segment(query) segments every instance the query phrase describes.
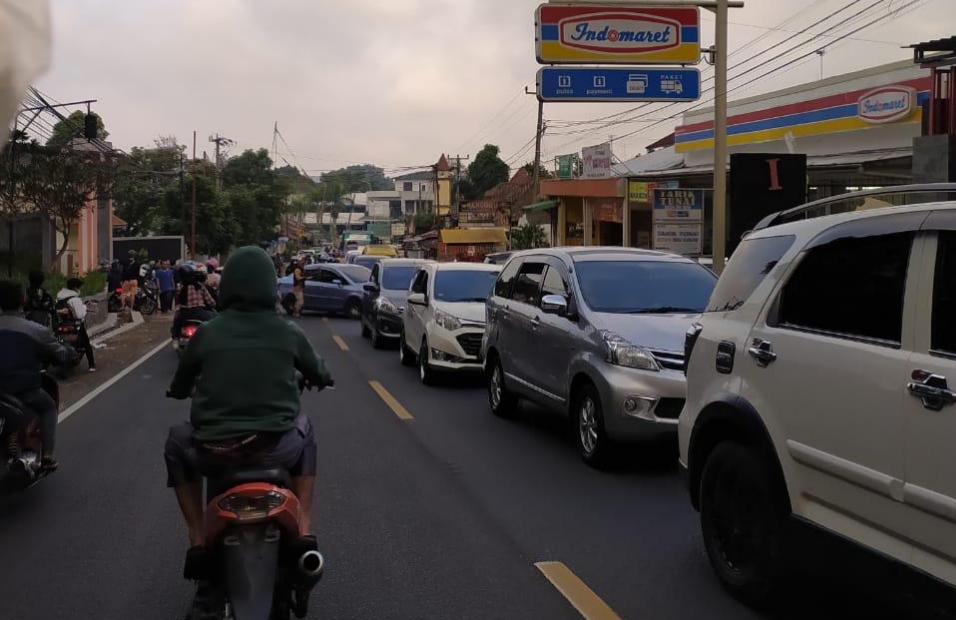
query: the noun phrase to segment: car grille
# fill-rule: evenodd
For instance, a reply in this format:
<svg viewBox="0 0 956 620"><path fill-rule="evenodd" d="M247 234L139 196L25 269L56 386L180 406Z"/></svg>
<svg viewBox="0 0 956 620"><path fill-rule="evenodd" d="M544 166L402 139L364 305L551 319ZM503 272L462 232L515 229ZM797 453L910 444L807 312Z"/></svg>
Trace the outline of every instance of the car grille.
<svg viewBox="0 0 956 620"><path fill-rule="evenodd" d="M654 410L654 414L659 418L664 419L678 419L681 412L684 406L685 399L679 398L661 398Z"/></svg>
<svg viewBox="0 0 956 620"><path fill-rule="evenodd" d="M661 367L667 369L672 370L683 371L684 367L684 356L683 352L666 351L658 350L651 350L650 352Z"/></svg>
<svg viewBox="0 0 956 620"><path fill-rule="evenodd" d="M479 332L474 333L468 333L457 336L457 341L468 356L473 357L478 357L480 352L483 334Z"/></svg>

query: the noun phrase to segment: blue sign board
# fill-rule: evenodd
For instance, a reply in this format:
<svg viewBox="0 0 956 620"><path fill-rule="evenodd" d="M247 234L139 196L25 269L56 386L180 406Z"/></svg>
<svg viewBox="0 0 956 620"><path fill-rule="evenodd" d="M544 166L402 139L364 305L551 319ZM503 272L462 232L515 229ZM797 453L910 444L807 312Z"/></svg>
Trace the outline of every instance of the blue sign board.
<svg viewBox="0 0 956 620"><path fill-rule="evenodd" d="M537 90L539 99L543 101L593 102L662 101L671 102L694 101L700 98L701 80L699 69L693 68L641 68L637 67L613 68L546 67L539 70L537 77Z"/></svg>
<svg viewBox="0 0 956 620"><path fill-rule="evenodd" d="M704 196L704 190L698 189L658 188L653 189L653 221L666 221L675 222L698 223L703 220Z"/></svg>

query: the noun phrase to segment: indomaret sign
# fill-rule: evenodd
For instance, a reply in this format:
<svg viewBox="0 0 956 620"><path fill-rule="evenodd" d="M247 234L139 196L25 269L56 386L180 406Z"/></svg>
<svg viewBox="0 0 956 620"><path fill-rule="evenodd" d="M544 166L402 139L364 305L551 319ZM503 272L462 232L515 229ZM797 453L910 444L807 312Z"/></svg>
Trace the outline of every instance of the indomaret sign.
<svg viewBox="0 0 956 620"><path fill-rule="evenodd" d="M696 64L700 57L699 31L700 27L699 9L695 7L633 7L609 5L546 5L539 6L536 12L536 41L538 62L544 64L586 64L590 63L613 64L651 63L656 64Z"/></svg>

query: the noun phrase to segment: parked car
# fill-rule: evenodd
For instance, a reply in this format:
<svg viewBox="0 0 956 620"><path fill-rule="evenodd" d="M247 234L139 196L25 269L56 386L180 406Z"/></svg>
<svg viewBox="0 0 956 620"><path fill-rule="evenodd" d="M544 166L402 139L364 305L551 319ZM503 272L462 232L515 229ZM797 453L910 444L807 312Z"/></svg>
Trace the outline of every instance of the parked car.
<svg viewBox="0 0 956 620"><path fill-rule="evenodd" d="M688 395L679 426L681 464L686 473L692 504L699 512L705 550L717 576L730 593L748 601L768 601L794 564L812 560L815 572L839 576L892 574L892 589L923 602L944 583L950 611L956 607L956 393L948 382L956 373L956 202L903 206L811 217L816 212L831 212L826 203L908 191L901 187L832 198L768 219L741 242L717 286L705 312L686 335ZM791 552L812 547L812 555Z"/></svg>
<svg viewBox="0 0 956 620"><path fill-rule="evenodd" d="M500 252L486 255L483 261L484 263L489 264L503 265L506 264L514 252Z"/></svg>
<svg viewBox="0 0 956 620"><path fill-rule="evenodd" d="M419 267L430 261L416 259L388 259L377 262L371 269L369 280L364 286L361 308L362 336L370 338L373 348L381 348L387 340L396 341L399 336L402 324L402 314L405 310L407 296L412 279Z"/></svg>
<svg viewBox="0 0 956 620"><path fill-rule="evenodd" d="M580 452L587 464L604 464L614 441L634 440L676 433L677 419L685 400L683 335L704 308L717 279L711 271L684 257L646 250L584 247L522 251L514 255L500 274L487 305L488 318L482 345L491 411L499 416L512 416L521 397L570 417L575 426Z"/></svg>
<svg viewBox="0 0 956 620"><path fill-rule="evenodd" d="M340 313L351 318L359 318L361 313L362 286L368 279L371 270L357 265L327 264L306 265L305 272L309 278L306 282L304 296L305 305L303 310L333 313ZM291 275L279 279L279 296L282 298L293 292L293 279Z"/></svg>
<svg viewBox="0 0 956 620"><path fill-rule="evenodd" d="M418 361L420 380L426 385L434 382L437 373L466 372L481 371L480 352L485 323L485 303L501 270L501 266L476 263L434 263L424 265L419 269L412 283L403 320L399 347L401 363L408 366Z"/></svg>

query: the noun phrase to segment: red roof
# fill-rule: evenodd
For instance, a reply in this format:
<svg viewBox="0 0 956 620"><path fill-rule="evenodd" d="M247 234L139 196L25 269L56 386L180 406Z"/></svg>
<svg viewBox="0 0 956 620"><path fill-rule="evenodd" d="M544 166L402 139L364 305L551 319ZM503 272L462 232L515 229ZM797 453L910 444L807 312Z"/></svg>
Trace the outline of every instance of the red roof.
<svg viewBox="0 0 956 620"><path fill-rule="evenodd" d="M442 154L437 164L437 171L441 172L445 172L450 171L450 167L447 159L445 155L446 154Z"/></svg>

